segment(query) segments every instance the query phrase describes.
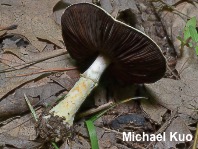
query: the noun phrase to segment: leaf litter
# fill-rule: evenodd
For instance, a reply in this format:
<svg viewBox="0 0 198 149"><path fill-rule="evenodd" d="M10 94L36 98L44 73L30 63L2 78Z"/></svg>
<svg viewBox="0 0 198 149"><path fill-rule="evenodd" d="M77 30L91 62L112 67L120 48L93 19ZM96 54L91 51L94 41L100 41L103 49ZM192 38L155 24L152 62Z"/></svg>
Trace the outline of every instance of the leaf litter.
<svg viewBox="0 0 198 149"><path fill-rule="evenodd" d="M32 141L30 140L34 140L37 138L37 134L35 128L35 121L30 114L27 115L22 117L17 118L14 120L8 123L0 128L0 142L3 142L4 145L11 145L16 148L38 148L41 144L42 143ZM39 115L41 114L41 110L37 110L37 115Z"/></svg>
<svg viewBox="0 0 198 149"><path fill-rule="evenodd" d="M63 46L60 26L57 25L52 18L52 13L54 5L60 0L53 0L33 1L29 0L25 1L21 0L17 1L13 1L1 0L0 3L0 22L1 26L7 26L14 23L18 25L17 29L13 30L7 31L8 33L19 34L25 36L31 43L34 46L40 51L42 51L46 45L45 43L39 41L38 39L44 39L49 41L55 44L59 47L63 48Z"/></svg>
<svg viewBox="0 0 198 149"><path fill-rule="evenodd" d="M0 81L0 94L1 100L0 117L1 121L6 119L11 120L8 126L5 120L5 123L1 123L1 132L0 139L4 146L11 145L17 148L37 148L42 145L40 143L30 141L37 138L32 136L31 132L36 133L35 127L35 123L30 123L32 118L31 115L27 115L25 120L19 120L20 122L13 121L12 122L12 117L18 115L23 115L29 111L23 95L25 93L29 98L31 103L34 107L38 107L42 106L46 107L54 103L61 94L68 89L72 88L73 85L79 76L80 75L73 75L78 72L73 67L72 70L74 71L71 77L72 73L60 72L66 70L65 68L72 67L74 66L70 59L70 58L65 49L54 50L54 47L46 51L40 52L33 47L25 37L21 35L7 34L2 36L0 49L1 53L0 57L1 61L0 66L1 66ZM63 79L65 78L69 80L60 84L59 83L61 78ZM47 79L43 78L50 75L51 74L54 79ZM58 76L54 75L59 72L58 78L55 78ZM52 81L56 79L56 83ZM66 83L70 81L70 84ZM9 133L5 132L9 130ZM24 125L22 124L27 123Z"/></svg>
<svg viewBox="0 0 198 149"><path fill-rule="evenodd" d="M164 23L169 35L172 39L173 43L178 54L178 58L176 68L179 72L180 78L179 80L173 80L168 78L164 78L153 84L147 86L148 90L152 92L159 103L169 109L173 110L178 108L178 112L184 116L187 121L191 122L190 118L191 119L198 120L198 115L195 109L198 108L197 94L196 90L198 86L197 77L198 79L197 70L198 66L196 53L195 53L194 49L187 48L185 47L181 52L181 44L179 44L179 40L177 38L178 34L182 36L182 31L185 26L185 20L187 20L186 16L180 17L176 14L167 11L163 11L161 15L162 20ZM198 4L193 5L187 2L185 2L178 5L174 8L182 13L186 14L191 17L195 16L198 18L197 12L197 8Z"/></svg>
<svg viewBox="0 0 198 149"><path fill-rule="evenodd" d="M24 47L17 49L2 49L6 52L5 53L1 55L2 68L4 68L0 71L6 72L3 74L2 83L0 89L0 99L4 96L9 92L19 86L27 82L37 78L43 75L44 74L50 74L50 72L42 72L43 70L52 69L65 68L72 67L72 65L69 61L67 53L65 56L66 51L63 49L53 51L41 52L43 53L37 52L33 52L31 48L27 46L25 49ZM41 71L41 73L35 73L38 72ZM51 57L51 59L47 58ZM40 62L37 61L42 61Z"/></svg>

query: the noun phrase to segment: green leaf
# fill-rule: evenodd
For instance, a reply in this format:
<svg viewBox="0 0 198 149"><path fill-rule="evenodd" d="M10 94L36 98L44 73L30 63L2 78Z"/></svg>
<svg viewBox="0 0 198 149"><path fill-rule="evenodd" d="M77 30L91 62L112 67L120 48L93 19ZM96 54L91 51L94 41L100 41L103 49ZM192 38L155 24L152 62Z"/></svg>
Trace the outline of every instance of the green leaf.
<svg viewBox="0 0 198 149"><path fill-rule="evenodd" d="M57 143L52 142L51 143L55 149L59 149L59 147L55 144Z"/></svg>
<svg viewBox="0 0 198 149"><path fill-rule="evenodd" d="M184 42L186 42L186 40L190 38L190 34L189 29L190 28L186 27L184 29Z"/></svg>
<svg viewBox="0 0 198 149"><path fill-rule="evenodd" d="M189 32L191 37L194 42L198 42L198 36L196 28L192 26L189 26Z"/></svg>
<svg viewBox="0 0 198 149"><path fill-rule="evenodd" d="M185 43L183 38L179 36L177 36L177 39L181 41L182 45L183 44Z"/></svg>
<svg viewBox="0 0 198 149"><path fill-rule="evenodd" d="M198 57L198 46L195 47L196 54Z"/></svg>
<svg viewBox="0 0 198 149"><path fill-rule="evenodd" d="M115 107L120 104L122 104L128 102L132 100L147 99L146 97L133 97L135 98L131 98L124 100L123 100L117 103L112 104L109 108L101 112L100 113L93 116L89 119L90 120L85 121L89 134L91 142L91 145L92 149L99 149L98 141L96 133L95 127L93 123L93 122L99 118L107 112Z"/></svg>
<svg viewBox="0 0 198 149"><path fill-rule="evenodd" d="M95 126L94 127L93 121L89 120L88 120L86 121L85 121L89 134L91 142L91 145L92 149L99 149L98 140L97 138Z"/></svg>
<svg viewBox="0 0 198 149"><path fill-rule="evenodd" d="M194 45L190 42L189 41L188 45L191 49L193 46Z"/></svg>
<svg viewBox="0 0 198 149"><path fill-rule="evenodd" d="M193 17L188 21L187 21L186 25L187 27L191 26L195 28L196 26L196 17L195 16Z"/></svg>
<svg viewBox="0 0 198 149"><path fill-rule="evenodd" d="M24 95L25 99L27 104L28 104L28 106L30 109L31 113L32 113L35 120L38 121L38 118L35 111L30 102L25 93Z"/></svg>

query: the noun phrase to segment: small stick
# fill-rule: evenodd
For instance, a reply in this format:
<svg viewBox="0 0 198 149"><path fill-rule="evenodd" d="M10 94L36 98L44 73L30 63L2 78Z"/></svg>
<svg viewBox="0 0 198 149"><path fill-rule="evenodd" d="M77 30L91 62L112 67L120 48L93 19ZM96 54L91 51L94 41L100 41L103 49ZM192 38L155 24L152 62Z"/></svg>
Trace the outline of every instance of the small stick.
<svg viewBox="0 0 198 149"><path fill-rule="evenodd" d="M31 65L39 62L44 61L48 59L56 57L67 53L67 50L65 49L59 49L59 52L51 55L50 56L46 56L42 58L35 60L30 61L23 64L21 64L14 66L13 67L1 70L0 69L0 73L3 73L13 71L18 69L15 67L19 67L21 66L23 67L19 69L21 69L27 67L29 65Z"/></svg>
<svg viewBox="0 0 198 149"><path fill-rule="evenodd" d="M197 149L198 143L198 122L197 125L195 136L193 147L193 149Z"/></svg>
<svg viewBox="0 0 198 149"><path fill-rule="evenodd" d="M12 76L11 77L19 77L27 76L41 73L46 72L53 72L66 71L78 69L76 67L72 67L70 68L57 68L53 69L41 70L37 72L27 73L28 74L23 74ZM5 78L11 78L9 77L7 77Z"/></svg>
<svg viewBox="0 0 198 149"><path fill-rule="evenodd" d="M78 115L77 118L81 118L92 114L100 111L105 109L109 110L115 107L116 106L117 106L124 103L128 102L132 100L144 99L148 99L145 97L133 97L135 98L131 98L123 100L117 103L110 102L102 105L97 108L88 110ZM105 113L105 110L104 112L100 114L101 115L97 117L99 117Z"/></svg>
<svg viewBox="0 0 198 149"><path fill-rule="evenodd" d="M118 131L114 130L104 127L101 127L104 129L108 132L113 132L117 134L122 135L122 133Z"/></svg>
<svg viewBox="0 0 198 149"><path fill-rule="evenodd" d="M100 111L108 108L112 105L113 105L113 102L109 102L109 103L104 104L96 108L91 109L79 114L77 117L77 118L81 118L86 116L91 115Z"/></svg>
<svg viewBox="0 0 198 149"><path fill-rule="evenodd" d="M176 77L177 80L180 79L180 76L173 71L168 65L166 65L168 70L172 73L172 75Z"/></svg>

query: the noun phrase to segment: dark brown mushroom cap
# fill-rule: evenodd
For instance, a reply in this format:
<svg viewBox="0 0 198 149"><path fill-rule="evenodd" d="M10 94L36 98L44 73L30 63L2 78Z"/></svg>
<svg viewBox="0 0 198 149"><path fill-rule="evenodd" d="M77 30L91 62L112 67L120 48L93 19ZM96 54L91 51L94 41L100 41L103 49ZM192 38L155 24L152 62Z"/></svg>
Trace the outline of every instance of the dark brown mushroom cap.
<svg viewBox="0 0 198 149"><path fill-rule="evenodd" d="M61 19L63 40L64 40L66 47L72 58L76 60L80 63L84 63L89 62L90 58L95 58L100 53L111 59L111 63L109 67L109 71L119 80L121 80L127 83L151 83L156 81L163 77L166 70L166 61L160 49L153 40L143 33L134 28L127 25L114 19L106 12L102 9L95 5L87 3L80 3L69 6L65 11Z"/></svg>

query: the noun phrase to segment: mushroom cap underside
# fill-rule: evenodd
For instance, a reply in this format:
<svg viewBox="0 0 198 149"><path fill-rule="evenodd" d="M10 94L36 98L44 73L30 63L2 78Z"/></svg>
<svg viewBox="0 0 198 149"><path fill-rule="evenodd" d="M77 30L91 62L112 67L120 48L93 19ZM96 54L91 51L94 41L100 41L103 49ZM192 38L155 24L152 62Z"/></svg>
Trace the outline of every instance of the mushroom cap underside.
<svg viewBox="0 0 198 149"><path fill-rule="evenodd" d="M108 70L115 78L122 81L126 83L152 83L158 80L163 77L166 70L166 61L159 47L153 40L146 35L140 31L112 18L109 14L99 7L95 5L87 3L80 3L69 6L65 11L61 18L62 32L63 39L67 49L72 58L73 58L79 63L83 64L91 61L96 58L98 54L104 55L110 59L111 63Z"/></svg>

